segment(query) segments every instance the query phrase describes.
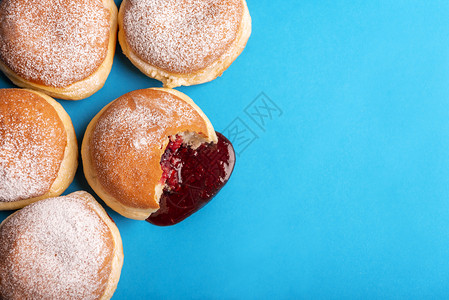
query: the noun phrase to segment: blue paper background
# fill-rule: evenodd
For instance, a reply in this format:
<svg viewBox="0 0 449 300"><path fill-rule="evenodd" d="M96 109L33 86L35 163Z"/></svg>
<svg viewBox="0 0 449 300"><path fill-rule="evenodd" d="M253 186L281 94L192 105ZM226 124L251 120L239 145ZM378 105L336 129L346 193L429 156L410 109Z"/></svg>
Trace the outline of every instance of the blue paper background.
<svg viewBox="0 0 449 300"><path fill-rule="evenodd" d="M147 223L126 219L107 209L118 225L123 239L125 258L122 274L114 299L260 299L327 298L449 298L449 1L384 0L380 1L247 0L253 21L253 33L244 52L221 78L206 84L178 89L192 97L208 116L218 131L246 131L234 141L239 155L234 173L227 185L214 200L198 213L176 226L161 228ZM118 45L112 71L103 89L88 99L76 102L60 101L72 118L80 144L88 122L103 106L124 93L141 88L160 86L159 82L145 77L123 56ZM67 193L81 189L90 190L80 170ZM11 83L1 74L0 87L12 87ZM266 116L261 119L251 114L256 108ZM264 110L263 101L275 110ZM1 212L0 221L10 213Z"/></svg>

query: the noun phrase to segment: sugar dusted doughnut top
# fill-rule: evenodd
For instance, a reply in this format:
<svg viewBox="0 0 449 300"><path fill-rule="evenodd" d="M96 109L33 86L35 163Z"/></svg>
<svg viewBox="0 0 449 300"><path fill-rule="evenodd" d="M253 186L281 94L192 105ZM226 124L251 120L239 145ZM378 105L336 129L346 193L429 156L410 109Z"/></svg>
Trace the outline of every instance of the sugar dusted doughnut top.
<svg viewBox="0 0 449 300"><path fill-rule="evenodd" d="M93 169L100 184L107 192L124 205L132 207L145 209L158 207L155 197L155 190L162 177L162 170L160 164L161 157L168 142L168 136L187 131L205 134L208 130L205 120L192 106L173 94L160 90L146 89L131 92L120 97L102 111L92 130L89 146L89 153Z"/></svg>
<svg viewBox="0 0 449 300"><path fill-rule="evenodd" d="M135 54L151 65L172 73L185 74L199 71L210 65L225 53L237 36L243 13L243 5L241 0L128 0L124 2L123 27L128 44Z"/></svg>
<svg viewBox="0 0 449 300"><path fill-rule="evenodd" d="M6 219L0 228L0 299L97 299L104 293L111 270L111 261L113 254L113 238L110 230L88 201L85 192L77 192L65 197L49 198L30 205L24 208Z"/></svg>
<svg viewBox="0 0 449 300"><path fill-rule="evenodd" d="M30 82L53 87L65 87L75 82L85 79L97 70L106 57L109 38L109 23L110 13L104 6L101 0L1 0L0 5L0 60L17 75Z"/></svg>
<svg viewBox="0 0 449 300"><path fill-rule="evenodd" d="M30 91L17 89L0 89L0 202L11 202L40 196L48 192L58 174L61 163L64 157L64 153L67 142L67 135L62 122L53 106L40 96Z"/></svg>

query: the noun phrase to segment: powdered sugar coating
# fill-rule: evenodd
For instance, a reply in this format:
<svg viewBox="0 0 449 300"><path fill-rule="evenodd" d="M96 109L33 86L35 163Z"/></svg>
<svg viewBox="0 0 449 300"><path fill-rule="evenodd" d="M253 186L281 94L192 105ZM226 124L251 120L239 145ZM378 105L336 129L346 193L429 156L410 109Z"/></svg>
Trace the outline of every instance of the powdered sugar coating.
<svg viewBox="0 0 449 300"><path fill-rule="evenodd" d="M161 147L160 137L164 137L168 128L173 127L181 127L190 124L198 119L198 114L191 106L169 93L155 92L157 96L157 106L153 105L147 105L153 100L144 94L135 93L130 98L116 101L113 106L123 108L121 109L115 109L111 107L98 122L96 128L96 132L121 132L116 143L121 144L124 148L130 147L147 153L148 147ZM100 147L105 143L110 141L105 136L97 141Z"/></svg>
<svg viewBox="0 0 449 300"><path fill-rule="evenodd" d="M92 166L102 186L119 201L134 207L147 208L154 205L155 189L162 175L160 164L164 143L168 142L168 136L185 131L193 131L205 134L207 130L206 124L198 112L190 105L179 98L169 93L156 90L138 90L124 95L113 102L102 114L93 128L90 143Z"/></svg>
<svg viewBox="0 0 449 300"><path fill-rule="evenodd" d="M63 124L54 108L41 97L29 91L14 89L1 89L0 94L0 202L11 202L40 196L48 192L57 176L67 143L67 136Z"/></svg>
<svg viewBox="0 0 449 300"><path fill-rule="evenodd" d="M110 262L113 244L112 235L108 227L90 205L85 192L78 192L65 197L61 197L46 199L30 205L24 208L5 221L0 228L0 299L98 299L105 289L111 271Z"/></svg>
<svg viewBox="0 0 449 300"><path fill-rule="evenodd" d="M123 17L123 26L127 41L134 53L151 65L173 73L185 74L198 71L210 65L224 54L235 39L240 25L243 12L243 6L241 0L126 0Z"/></svg>
<svg viewBox="0 0 449 300"><path fill-rule="evenodd" d="M110 14L100 0L2 0L0 4L0 58L12 71L28 81L54 87L65 87L75 82L85 79L97 70L106 57L109 38L109 24Z"/></svg>

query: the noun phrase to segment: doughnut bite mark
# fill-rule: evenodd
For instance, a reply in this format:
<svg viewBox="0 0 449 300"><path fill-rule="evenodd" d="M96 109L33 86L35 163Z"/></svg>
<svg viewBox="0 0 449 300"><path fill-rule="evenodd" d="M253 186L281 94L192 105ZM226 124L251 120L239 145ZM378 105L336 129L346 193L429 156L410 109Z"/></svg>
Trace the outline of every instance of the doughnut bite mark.
<svg viewBox="0 0 449 300"><path fill-rule="evenodd" d="M82 147L82 154L84 170L88 182L98 195L112 208L126 217L140 220L144 220L160 208L159 202L165 188L169 188L174 179L167 174L173 171L167 163L161 165L161 161L181 158L167 154L167 147L175 152L181 147L186 150L182 152L186 156L196 153L189 150L202 149L204 145L210 145L213 149L220 142L210 122L204 114L189 97L174 89L149 89L133 91L120 97L102 109L90 123L86 131Z"/></svg>
<svg viewBox="0 0 449 300"><path fill-rule="evenodd" d="M71 183L76 172L78 151L75 132L70 118L60 104L50 97L35 91L16 89L0 89L0 210L15 209L23 207L33 202L46 198L60 195Z"/></svg>
<svg viewBox="0 0 449 300"><path fill-rule="evenodd" d="M0 68L16 85L41 91L54 97L70 100L76 100L85 98L93 94L103 86L110 71L115 50L117 26L117 9L113 0L2 0L0 4Z"/></svg>
<svg viewBox="0 0 449 300"><path fill-rule="evenodd" d="M160 208L145 220L155 225L164 226L173 225L180 222L207 204L220 190L228 181L232 173L235 162L235 153L232 145L230 141L220 133L217 132L218 143L205 143L194 149L188 146L182 144L182 138L179 136L171 140L164 153L161 160L161 166L163 170L163 175L161 179L165 184L164 189L159 202Z"/></svg>
<svg viewBox="0 0 449 300"><path fill-rule="evenodd" d="M245 0L124 0L121 5L119 13L119 41L124 53L136 67L148 76L162 81L164 86L168 88L198 84L210 81L221 75L241 53L245 47L251 33L251 20Z"/></svg>
<svg viewBox="0 0 449 300"><path fill-rule="evenodd" d="M115 291L119 279L123 261L122 241L117 227L104 210L91 195L85 192L76 192L67 196L47 199L32 204L16 212L3 221L0 227L0 299L110 299Z"/></svg>

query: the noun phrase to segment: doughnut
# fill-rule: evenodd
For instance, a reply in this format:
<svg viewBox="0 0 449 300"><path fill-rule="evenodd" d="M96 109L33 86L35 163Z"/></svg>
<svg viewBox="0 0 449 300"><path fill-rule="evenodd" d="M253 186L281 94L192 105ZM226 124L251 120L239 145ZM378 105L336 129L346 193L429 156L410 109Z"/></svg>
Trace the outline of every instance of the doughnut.
<svg viewBox="0 0 449 300"><path fill-rule="evenodd" d="M88 182L95 192L114 210L126 217L139 220L147 219L154 213L161 213L161 208L166 211L170 209L170 205L162 207L160 201L166 193L175 196L177 192L191 193L186 187L178 184L199 181L200 185L205 182L206 177L197 177L198 173L210 174L207 191L203 189L205 197L197 197L186 199L168 199L176 205L186 200L193 202L186 209L178 211L174 208L170 212L158 218L165 220L152 222L157 225L172 225L178 223L208 202L227 181L232 171L235 159L232 147L229 141L221 147L224 136L216 133L208 118L190 98L179 91L163 88L151 88L131 92L119 97L101 110L88 125L82 144L82 156L84 172ZM210 166L211 171L195 169L201 167L202 162L182 158L199 158L204 151L206 160L212 156L207 154L219 154L220 159L214 161L214 166ZM219 172L214 169L218 163ZM183 165L186 173L181 173ZM223 158L225 151L229 156Z"/></svg>
<svg viewBox="0 0 449 300"><path fill-rule="evenodd" d="M183 85L185 86L198 84L210 81L221 75L241 53L245 47L251 33L251 20L245 0L124 0L120 7L118 20L119 26L119 42L124 53L137 68L149 77L162 81L164 87L171 88Z"/></svg>
<svg viewBox="0 0 449 300"><path fill-rule="evenodd" d="M113 0L2 0L0 4L0 68L13 83L19 86L40 91L54 97L69 100L76 100L83 99L93 94L103 86L111 69L115 50L117 26L117 8Z"/></svg>
<svg viewBox="0 0 449 300"><path fill-rule="evenodd" d="M75 133L70 117L59 103L50 97L37 91L17 89L0 89L0 210L17 209L39 200L50 197L58 196L70 185L76 172L78 151Z"/></svg>
<svg viewBox="0 0 449 300"><path fill-rule="evenodd" d="M121 237L115 224L105 211L89 193L80 191L62 197L50 198L34 203L12 214L0 224L0 299L110 299L115 291L120 275L123 262L123 253Z"/></svg>

